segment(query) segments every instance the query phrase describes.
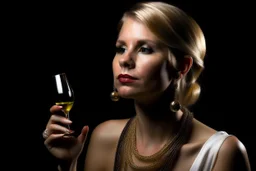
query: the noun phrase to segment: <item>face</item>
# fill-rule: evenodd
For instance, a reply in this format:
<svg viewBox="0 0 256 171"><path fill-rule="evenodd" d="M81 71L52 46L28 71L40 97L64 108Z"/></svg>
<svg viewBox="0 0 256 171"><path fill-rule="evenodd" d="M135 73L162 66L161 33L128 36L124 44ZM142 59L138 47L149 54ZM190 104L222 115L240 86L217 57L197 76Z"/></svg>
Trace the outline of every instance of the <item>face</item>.
<svg viewBox="0 0 256 171"><path fill-rule="evenodd" d="M113 60L113 67L114 85L117 89L121 97L126 98L131 98L142 101L149 100L156 98L168 87L171 81L170 77L168 73L168 48L159 42L157 38L146 26L139 22L131 18L126 18L120 31L116 44L116 54Z"/></svg>

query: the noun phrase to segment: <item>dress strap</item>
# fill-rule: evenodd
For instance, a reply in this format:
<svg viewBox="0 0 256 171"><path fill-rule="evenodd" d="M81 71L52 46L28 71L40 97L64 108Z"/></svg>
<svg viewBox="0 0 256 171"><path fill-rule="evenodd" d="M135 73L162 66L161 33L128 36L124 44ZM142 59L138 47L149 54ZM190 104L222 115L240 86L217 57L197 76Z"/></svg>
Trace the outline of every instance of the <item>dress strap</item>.
<svg viewBox="0 0 256 171"><path fill-rule="evenodd" d="M229 134L228 134L224 131L218 131L209 138L205 143L198 154L192 165L190 169L190 171L208 171L212 170L214 164L217 156L218 152L226 138L230 136Z"/></svg>

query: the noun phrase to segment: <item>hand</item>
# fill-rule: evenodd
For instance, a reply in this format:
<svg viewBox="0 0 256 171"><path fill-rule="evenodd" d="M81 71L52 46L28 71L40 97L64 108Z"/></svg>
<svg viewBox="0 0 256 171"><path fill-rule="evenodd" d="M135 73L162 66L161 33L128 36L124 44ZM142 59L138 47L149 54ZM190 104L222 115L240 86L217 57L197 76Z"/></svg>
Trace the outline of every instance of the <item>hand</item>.
<svg viewBox="0 0 256 171"><path fill-rule="evenodd" d="M77 137L66 135L74 132L63 125L69 125L73 122L71 121L65 117L57 114L61 112L61 106L54 105L49 109L52 114L48 122L45 130L43 134L44 139L45 137L45 141L44 143L47 148L52 155L61 160L72 161L78 159L78 158L81 153L85 143L89 129L89 127L88 126L84 126L79 136Z"/></svg>

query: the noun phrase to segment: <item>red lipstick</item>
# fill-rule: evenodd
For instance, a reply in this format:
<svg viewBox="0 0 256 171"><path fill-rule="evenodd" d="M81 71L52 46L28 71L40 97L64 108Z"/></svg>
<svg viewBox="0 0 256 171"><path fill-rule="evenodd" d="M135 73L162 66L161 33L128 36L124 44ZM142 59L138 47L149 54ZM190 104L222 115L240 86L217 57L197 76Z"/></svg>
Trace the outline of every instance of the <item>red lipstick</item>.
<svg viewBox="0 0 256 171"><path fill-rule="evenodd" d="M131 83L135 81L136 79L136 78L131 76L127 74L119 74L121 75L117 75L119 76L117 77L120 82L123 83Z"/></svg>

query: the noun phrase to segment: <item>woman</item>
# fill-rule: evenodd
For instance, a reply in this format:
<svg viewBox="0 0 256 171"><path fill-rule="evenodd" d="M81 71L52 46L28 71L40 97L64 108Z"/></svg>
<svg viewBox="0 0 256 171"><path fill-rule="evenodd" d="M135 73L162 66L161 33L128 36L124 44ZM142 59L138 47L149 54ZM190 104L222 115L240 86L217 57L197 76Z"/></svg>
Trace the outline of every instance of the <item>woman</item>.
<svg viewBox="0 0 256 171"><path fill-rule="evenodd" d="M138 170L156 171L161 170L183 171L187 170L194 171L219 171L250 170L250 165L247 153L245 148L238 138L223 131L217 131L195 119L188 108L196 102L199 96L200 88L196 81L204 67L204 58L206 49L204 36L202 31L195 21L181 10L174 6L160 2L146 2L136 4L132 9L124 14L119 26L119 33L116 43L116 54L113 60L113 73L115 90L112 95L114 101L120 97L134 100L136 115L129 119L105 121L97 126L92 132L85 160L85 171L113 171L125 170L129 171ZM73 133L62 125L72 123L67 119L56 114L61 111L61 106L51 106L52 115L49 120L44 133L45 145L52 154L61 161L58 170L76 170L79 156L82 152L89 128L85 126L78 137L66 136L66 133Z"/></svg>

